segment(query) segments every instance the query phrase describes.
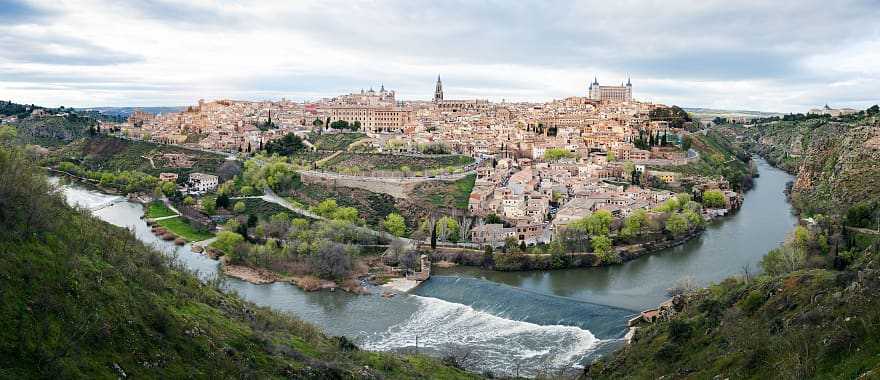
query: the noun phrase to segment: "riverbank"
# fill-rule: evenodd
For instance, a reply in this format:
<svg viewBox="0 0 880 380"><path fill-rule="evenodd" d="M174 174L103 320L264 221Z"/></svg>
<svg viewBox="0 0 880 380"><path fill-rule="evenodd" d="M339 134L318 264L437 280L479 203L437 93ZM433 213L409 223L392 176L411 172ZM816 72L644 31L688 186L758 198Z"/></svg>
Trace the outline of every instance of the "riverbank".
<svg viewBox="0 0 880 380"><path fill-rule="evenodd" d="M259 285L272 284L278 282L288 283L294 285L303 290L309 292L313 292L325 290L333 291L339 289L352 294L370 294L369 290L362 285L365 277L363 274L354 275L340 282L322 279L312 275L283 275L265 268L243 265L230 264L226 256L220 256L210 253L213 250L209 249L205 252L211 258L220 262L220 270L224 275L242 280L252 284Z"/></svg>
<svg viewBox="0 0 880 380"><path fill-rule="evenodd" d="M496 374L513 376L511 368L520 367L522 375L540 373L548 364L557 369L586 365L615 347L626 332L626 320L638 311L653 307L668 298L666 292L680 277L692 275L698 285L715 281L739 271L742 266L760 260L749 254L777 245L791 225L787 205L781 192L788 177L762 163L761 175L743 208L723 223L710 223L701 239L693 239L664 253L614 266L546 271L499 272L464 266L449 268L434 267L431 279L412 291L388 298L375 290L372 295L356 296L346 292L306 292L294 284L281 281L259 285L223 275L222 287L258 304L296 315L319 326L329 334L347 337L369 350L415 350L415 336L419 337L419 352L441 357L463 352L479 353L481 361L466 366L478 371L490 370ZM139 239L179 258L181 262L207 280L217 277L221 270L218 262L202 255L184 253L187 247L177 247L154 236L140 220L144 208L137 204L122 202L96 212L96 216L122 227L131 227ZM64 189L69 199L84 206L104 204L116 198L74 187Z"/></svg>
<svg viewBox="0 0 880 380"><path fill-rule="evenodd" d="M446 269L456 265L487 268L491 270L503 272L541 270L558 270L578 268L592 268L619 265L629 261L676 247L702 235L705 229L699 229L675 239L614 247L620 258L620 262L604 262L596 253L569 253L562 255L564 265L555 264L552 254L509 253L494 253L490 262L484 251L465 248L439 247L429 252L432 262L438 263L438 267ZM497 265L502 261L504 265Z"/></svg>

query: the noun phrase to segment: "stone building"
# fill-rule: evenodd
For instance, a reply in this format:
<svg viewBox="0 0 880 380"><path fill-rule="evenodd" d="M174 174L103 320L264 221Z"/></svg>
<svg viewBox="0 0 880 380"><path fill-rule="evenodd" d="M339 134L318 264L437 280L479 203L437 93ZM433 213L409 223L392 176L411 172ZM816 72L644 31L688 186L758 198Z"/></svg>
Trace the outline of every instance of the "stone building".
<svg viewBox="0 0 880 380"><path fill-rule="evenodd" d="M594 82L590 84L588 93L590 99L601 101L632 101L632 85L630 79L628 79L626 85L622 84L619 86L605 86L599 85L597 78L594 78Z"/></svg>

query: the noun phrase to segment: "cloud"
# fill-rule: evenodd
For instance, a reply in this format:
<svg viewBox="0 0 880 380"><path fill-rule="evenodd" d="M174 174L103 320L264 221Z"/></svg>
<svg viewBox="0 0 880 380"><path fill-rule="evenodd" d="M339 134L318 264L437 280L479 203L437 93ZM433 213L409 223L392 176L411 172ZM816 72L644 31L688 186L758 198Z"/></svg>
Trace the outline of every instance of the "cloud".
<svg viewBox="0 0 880 380"><path fill-rule="evenodd" d="M437 73L442 75L448 96L535 101L585 94L587 83L597 74L601 83L616 83L632 76L636 98L672 104L799 112L826 102L860 107L877 102L880 73L876 64L880 29L877 0L844 0L830 4L819 0L667 1L568 2L518 1L327 1L292 4L282 1L253 2L193 0L182 4L168 1L113 2L102 0L30 3L1 1L0 16L17 14L22 19L0 28L0 91L5 92L15 83L16 94L74 105L147 105L183 104L214 97L315 99L384 84L406 99L429 99ZM53 95L22 89L22 83L55 87ZM28 74L11 79L12 72Z"/></svg>
<svg viewBox="0 0 880 380"><path fill-rule="evenodd" d="M51 15L51 12L20 0L0 0L0 19L6 24L11 25L41 21Z"/></svg>
<svg viewBox="0 0 880 380"><path fill-rule="evenodd" d="M77 37L46 33L33 28L0 29L5 32L0 37L0 50L5 53L0 57L0 61L27 63L36 63L52 65L108 65L137 62L143 59L136 54L126 53L97 45L87 40Z"/></svg>

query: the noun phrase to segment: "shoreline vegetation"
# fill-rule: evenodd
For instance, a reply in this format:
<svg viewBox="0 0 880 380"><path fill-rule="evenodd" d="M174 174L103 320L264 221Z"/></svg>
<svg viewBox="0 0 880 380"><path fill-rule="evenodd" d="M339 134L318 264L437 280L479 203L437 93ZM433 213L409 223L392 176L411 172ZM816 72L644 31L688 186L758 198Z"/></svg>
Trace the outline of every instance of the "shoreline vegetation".
<svg viewBox="0 0 880 380"><path fill-rule="evenodd" d="M760 273L744 268L742 274L700 289L684 284L675 290L672 300L633 319L639 326L630 332L631 342L618 351L585 368L582 378L596 379L677 377L682 374L697 378L875 378L880 371L880 332L875 328L880 318L880 281L880 197L875 182L880 176L876 163L880 156L880 108L875 106L855 114L838 117L798 114L754 120L748 126L727 124L716 127L752 152L768 156L768 163L797 177L785 191L800 221L779 247L768 252L761 262Z"/></svg>
<svg viewBox="0 0 880 380"><path fill-rule="evenodd" d="M413 190L409 200L361 190L356 196L302 181L298 171L314 169L318 159L324 169L335 166L360 167L375 170L419 171L472 164L475 160L461 155L399 155L359 153L340 150L330 160L308 151L300 138L292 135L267 143L263 152L242 163L218 160L216 155L141 141L130 141L97 134L77 141L50 154L46 162L71 176L81 178L105 191L109 186L123 192L137 192L144 198L167 199L181 214L176 217L158 204L143 201L147 218L160 238L181 244L214 238L213 230L220 230L205 252L214 257L222 257L232 273L257 282L278 281L281 277L306 289L335 288L324 281L331 281L341 288L362 291L359 282L366 278L378 283L413 272L417 256L425 251L404 245L391 250L392 242L369 236L334 236L330 233L307 231L316 228L328 228L325 223L251 199L264 188L335 224L336 231L358 226L427 242L430 235L440 231L438 243L467 241L469 229L476 221L466 214L468 194L474 185L473 175L453 183L422 185ZM598 211L560 230L551 242L529 247L509 241L499 248L478 248L464 254L444 255L431 261L481 266L494 270L544 270L617 264L671 247L700 235L706 221L715 217L718 212L703 212L703 208L735 208L722 199L716 190L697 191L683 182L682 187L669 189L682 192L652 210L638 211L624 218L611 216L607 211ZM731 188L748 188L749 160L723 136L712 133L705 136L694 134L687 141L702 154L686 168L689 175L722 184L716 179L731 176ZM167 153L184 154L193 167L170 170L183 175L198 169L217 174L221 181L215 193L196 198L180 193L174 183L158 181L155 176L176 164L166 159ZM358 135L327 139L327 147L351 145Z"/></svg>
<svg viewBox="0 0 880 380"><path fill-rule="evenodd" d="M145 245L128 230L101 221L85 209L68 207L58 189L50 184L44 172L33 165L32 156L0 142L0 209L0 248L7 253L0 262L0 326L0 377L19 378L171 378L194 377L219 378L365 378L410 379L429 373L440 378L471 379L480 377L424 355L387 353L363 351L345 337L329 337L314 326L288 315L249 303L236 296L222 292L219 281L204 283L160 252Z"/></svg>

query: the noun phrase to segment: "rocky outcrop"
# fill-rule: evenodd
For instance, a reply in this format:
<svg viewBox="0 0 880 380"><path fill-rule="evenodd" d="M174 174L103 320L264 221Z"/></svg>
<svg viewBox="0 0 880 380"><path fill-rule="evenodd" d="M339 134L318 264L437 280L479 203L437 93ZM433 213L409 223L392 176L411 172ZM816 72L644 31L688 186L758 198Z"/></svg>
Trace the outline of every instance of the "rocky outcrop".
<svg viewBox="0 0 880 380"><path fill-rule="evenodd" d="M813 139L801 162L797 177L792 188L792 198L798 201L798 205L814 211L829 213L844 211L853 204L865 199L875 198L880 195L880 137L880 126L875 125L867 126L863 125L850 127L828 126L829 130L814 132L819 137Z"/></svg>

